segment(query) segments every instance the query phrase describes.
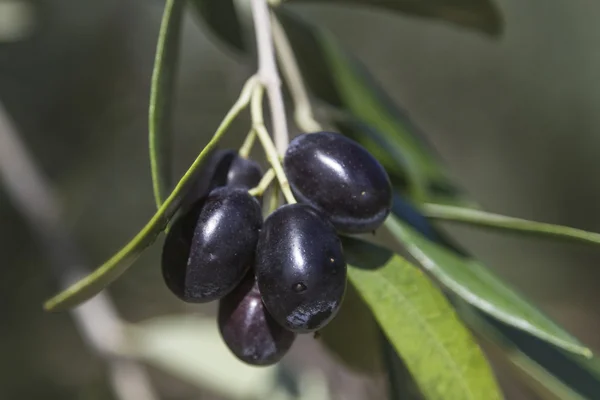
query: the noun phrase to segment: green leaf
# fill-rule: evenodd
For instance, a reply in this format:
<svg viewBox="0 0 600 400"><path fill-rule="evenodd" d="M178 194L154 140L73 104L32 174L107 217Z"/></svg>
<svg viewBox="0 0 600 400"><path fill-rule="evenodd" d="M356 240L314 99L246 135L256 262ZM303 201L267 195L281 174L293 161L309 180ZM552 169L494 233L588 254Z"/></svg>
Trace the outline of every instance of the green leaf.
<svg viewBox="0 0 600 400"><path fill-rule="evenodd" d="M503 282L488 269L478 261L458 255L450 250L432 242L415 231L404 222L395 217L389 217L384 224L412 256L443 285L461 298L488 314L508 324L531 334L564 349L587 357L591 357L591 351Z"/></svg>
<svg viewBox="0 0 600 400"><path fill-rule="evenodd" d="M379 157L385 161L389 174L404 177L413 200L419 203L426 201L441 203L451 198L453 203L472 205L472 202L461 202L462 190L453 183L432 149L416 126L407 115L398 109L360 62L340 47L331 34L288 11L279 10L277 14L290 40L305 82L315 96L329 106L331 114L339 127L346 128L343 133L350 134L352 130L369 134L361 134L361 142L371 149L375 148L379 149L379 154L387 153L387 157ZM443 196L439 196L439 192L443 192Z"/></svg>
<svg viewBox="0 0 600 400"><path fill-rule="evenodd" d="M499 12L496 6L489 0L329 0L325 1L321 0L319 4L327 2L334 4L339 4L343 5L354 4L372 7L377 7L396 12L400 12L409 15L434 19L448 22L463 27L477 30L493 36L499 35L502 30L502 20ZM288 2L299 2L300 0L288 0ZM315 0L301 0L307 2Z"/></svg>
<svg viewBox="0 0 600 400"><path fill-rule="evenodd" d="M597 376L597 372L591 364L598 363L598 359L594 358L590 360L570 353L566 353L558 348L527 333L504 324L488 316L464 301L452 296L453 301L457 307L458 313L467 324L474 331L491 346L493 350L498 350L498 355L504 357L527 385L544 399L579 400L595 397L600 391L600 381Z"/></svg>
<svg viewBox="0 0 600 400"><path fill-rule="evenodd" d="M473 209L460 207L437 204L425 204L423 207L424 214L429 218L477 226L487 228L525 234L552 237L558 239L577 241L585 243L599 245L600 243L600 234L569 227L546 223L542 223L519 218L511 217Z"/></svg>
<svg viewBox="0 0 600 400"><path fill-rule="evenodd" d="M224 118L213 137L199 155L178 183L173 191L159 209L136 236L118 252L98 268L49 300L45 302L44 308L49 311L55 311L72 307L81 303L97 294L126 271L146 248L152 244L178 209L183 196L194 181L196 174L215 149L219 141L235 117L248 105L251 93L256 84L256 80L252 79L246 83L239 98Z"/></svg>
<svg viewBox="0 0 600 400"><path fill-rule="evenodd" d="M482 352L470 334L457 317L454 310L440 291L432 283L425 274L402 258L382 248L354 239L344 238L344 248L349 264L349 277L371 309L382 329L402 358L426 398L432 400L461 400L502 399L501 394L490 368Z"/></svg>
<svg viewBox="0 0 600 400"><path fill-rule="evenodd" d="M173 106L173 95L178 59L180 36L185 0L166 0L159 34L151 83L149 114L149 144L152 178L154 195L157 208L160 207L170 192L172 172L170 132L171 128L171 113Z"/></svg>
<svg viewBox="0 0 600 400"><path fill-rule="evenodd" d="M234 2L233 0L192 0L192 3L195 7L201 20L212 32L217 38L231 46L236 50L242 52L246 51L246 44L243 37L242 30Z"/></svg>

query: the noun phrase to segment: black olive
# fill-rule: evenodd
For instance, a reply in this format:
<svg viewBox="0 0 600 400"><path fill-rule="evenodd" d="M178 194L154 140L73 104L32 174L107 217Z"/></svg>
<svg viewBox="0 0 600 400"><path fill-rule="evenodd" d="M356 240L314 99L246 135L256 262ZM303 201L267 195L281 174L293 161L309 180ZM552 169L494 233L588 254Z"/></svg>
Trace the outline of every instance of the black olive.
<svg viewBox="0 0 600 400"><path fill-rule="evenodd" d="M256 161L236 156L229 168L227 179L227 186L243 187L247 189L253 188L259 184L263 174L262 169Z"/></svg>
<svg viewBox="0 0 600 400"><path fill-rule="evenodd" d="M390 213L392 202L392 193L390 180L384 168L366 149L356 142L338 133L326 132L299 135L291 141L284 158L284 169L294 194L299 202L308 204L320 210L327 216L338 231L348 233L368 233L379 227Z"/></svg>
<svg viewBox="0 0 600 400"><path fill-rule="evenodd" d="M296 338L296 334L283 328L270 316L263 303L253 274L251 271L237 288L220 301L218 315L218 324L222 338L234 355L242 361L255 366L263 366L275 364L287 353Z"/></svg>
<svg viewBox="0 0 600 400"><path fill-rule="evenodd" d="M199 200L206 197L213 189L226 185L228 180L228 175L231 166L238 155L236 151L231 149L217 150L210 154L208 158L192 177L190 185L182 199L180 206L180 213L187 213L194 205Z"/></svg>
<svg viewBox="0 0 600 400"><path fill-rule="evenodd" d="M257 282L265 305L277 322L293 332L303 333L315 331L326 325L336 314L342 301L346 285L346 264L340 241L333 226L312 207L302 204L282 206L266 219L257 245L256 266Z"/></svg>
<svg viewBox="0 0 600 400"><path fill-rule="evenodd" d="M261 208L257 200L250 196L246 190L241 188L219 187L210 192L205 201L199 200L190 211L177 220L167 235L163 249L162 260L162 270L165 281L170 290L181 299L188 302L201 303L219 299L234 289L254 261L255 250L262 221Z"/></svg>

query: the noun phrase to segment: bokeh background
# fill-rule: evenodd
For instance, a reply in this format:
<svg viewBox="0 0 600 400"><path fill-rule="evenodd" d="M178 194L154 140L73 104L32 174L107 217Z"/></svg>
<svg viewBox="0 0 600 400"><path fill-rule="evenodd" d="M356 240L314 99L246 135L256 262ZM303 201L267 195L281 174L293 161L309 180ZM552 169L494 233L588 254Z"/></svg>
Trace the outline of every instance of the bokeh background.
<svg viewBox="0 0 600 400"><path fill-rule="evenodd" d="M496 40L450 25L359 8L313 4L293 8L332 30L340 41L364 61L392 97L417 122L458 181L487 210L600 232L600 134L600 78L600 52L599 3L581 0L564 1L496 0L505 22L504 34ZM0 99L14 120L20 135L58 192L64 211L63 218L90 267L98 265L133 236L154 212L147 148L147 112L150 76L163 2L128 0L82 1L56 0L0 0ZM68 313L47 314L40 304L57 290L57 280L33 235L0 186L0 399L113 399L102 360L87 349ZM460 242L593 348L600 349L600 320L598 283L600 251L590 247L447 226ZM251 70L225 48L188 12L185 23L174 127L177 174L183 173L225 114ZM155 245L109 290L123 318L131 323L175 313L210 314L215 307L185 307L166 290L159 273L160 245ZM285 362L294 370L320 370L330 386L333 399L377 399L382 397L382 380L357 373L342 366L311 337L299 340ZM154 367L148 367L154 384L164 399L220 399L218 394ZM536 399L499 361L496 365L508 399ZM247 130L243 119L225 141L236 146Z"/></svg>

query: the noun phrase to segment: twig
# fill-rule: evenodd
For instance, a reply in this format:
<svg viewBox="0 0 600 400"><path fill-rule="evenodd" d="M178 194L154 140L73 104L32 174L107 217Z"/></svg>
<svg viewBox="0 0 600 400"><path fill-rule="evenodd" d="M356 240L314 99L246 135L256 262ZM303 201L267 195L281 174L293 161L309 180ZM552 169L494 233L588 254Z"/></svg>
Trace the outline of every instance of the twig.
<svg viewBox="0 0 600 400"><path fill-rule="evenodd" d="M256 137L256 133L254 129L255 128L251 128L238 152L241 158L248 158L255 142Z"/></svg>
<svg viewBox="0 0 600 400"><path fill-rule="evenodd" d="M66 287L85 272L74 242L60 220L60 208L55 195L21 141L12 121L0 102L0 176L15 207L23 215L53 264L53 269L62 287ZM125 347L125 336L122 324L114 306L106 294L101 294L71 311L79 331L87 345L106 361L109 370L111 383L116 396L121 400L154 399L158 398L143 367L133 360L120 356L121 348Z"/></svg>
<svg viewBox="0 0 600 400"><path fill-rule="evenodd" d="M253 127L258 137L265 152L267 160L275 172L277 178L282 192L287 202L291 204L297 203L291 191L290 186L282 167L277 150L274 145L264 125L263 109L262 107L264 90L263 86L257 85L254 89L251 102L251 116L253 123Z"/></svg>
<svg viewBox="0 0 600 400"><path fill-rule="evenodd" d="M275 177L275 173L273 169L274 168L270 168L263 176L260 182L259 183L256 187L249 190L249 194L252 196L262 196L265 191L269 186Z"/></svg>
<svg viewBox="0 0 600 400"><path fill-rule="evenodd" d="M297 126L305 132L316 132L322 130L322 126L315 120L310 100L300 71L295 56L284 29L273 14L271 20L274 44L281 67L281 70L291 94L294 105L294 119Z"/></svg>
<svg viewBox="0 0 600 400"><path fill-rule="evenodd" d="M281 89L281 81L278 73L273 45L271 28L269 7L266 0L251 0L253 20L256 37L258 56L258 70L257 74L259 81L263 84L267 91L269 102L274 140L276 149L280 155L284 154L287 148L289 141L287 123L284 104Z"/></svg>

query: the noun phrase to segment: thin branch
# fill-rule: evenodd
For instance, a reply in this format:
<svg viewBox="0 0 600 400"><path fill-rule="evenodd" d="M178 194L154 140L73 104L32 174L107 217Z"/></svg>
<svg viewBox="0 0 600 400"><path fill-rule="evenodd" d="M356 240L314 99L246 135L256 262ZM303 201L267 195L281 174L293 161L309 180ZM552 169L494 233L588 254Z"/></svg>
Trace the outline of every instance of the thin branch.
<svg viewBox="0 0 600 400"><path fill-rule="evenodd" d="M264 86L257 85L254 89L251 102L251 116L253 123L253 127L258 137L265 152L267 160L273 169L279 182L279 185L284 196L287 202L291 204L297 203L291 191L290 186L282 167L277 150L270 137L265 127L264 122L262 102L263 104Z"/></svg>
<svg viewBox="0 0 600 400"><path fill-rule="evenodd" d="M249 189L249 194L252 196L262 196L266 189L268 188L275 177L275 173L273 169L274 168L270 168L263 176L261 180L258 185L250 190Z"/></svg>
<svg viewBox="0 0 600 400"><path fill-rule="evenodd" d="M272 35L269 7L266 0L251 0L253 21L256 37L258 56L258 70L257 74L259 81L263 84L267 91L271 115L272 126L276 149L280 155L284 154L287 148L289 141L288 131L285 110L281 88L281 81L278 72L275 57Z"/></svg>
<svg viewBox="0 0 600 400"><path fill-rule="evenodd" d="M61 222L61 210L55 195L20 139L12 121L0 102L0 178L3 182L7 193L15 207L23 215L53 264L53 270L61 286L66 287L86 272L79 253L73 240ZM83 339L92 350L105 359L111 378L111 383L116 396L121 400L154 399L158 398L143 367L133 360L120 356L121 350L125 345L125 335L123 326L114 306L106 294L101 294L71 311L72 316Z"/></svg>
<svg viewBox="0 0 600 400"><path fill-rule="evenodd" d="M275 16L273 14L271 18L273 37L278 58L281 66L281 70L288 87L294 104L294 119L297 126L305 132L315 132L323 130L322 126L315 120L310 100L291 45L283 28Z"/></svg>

